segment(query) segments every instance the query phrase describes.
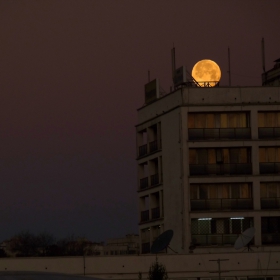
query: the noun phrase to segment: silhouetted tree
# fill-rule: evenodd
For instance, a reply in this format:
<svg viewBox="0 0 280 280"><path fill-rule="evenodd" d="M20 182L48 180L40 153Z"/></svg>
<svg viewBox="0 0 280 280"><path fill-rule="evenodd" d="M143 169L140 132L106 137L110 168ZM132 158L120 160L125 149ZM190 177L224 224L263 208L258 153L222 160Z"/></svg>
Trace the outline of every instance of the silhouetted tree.
<svg viewBox="0 0 280 280"><path fill-rule="evenodd" d="M8 243L9 243L9 248L11 252L15 253L16 256L22 257L39 256L48 255L48 249L55 241L53 236L47 233L41 233L37 236L33 234L28 231L24 231L20 233L11 238Z"/></svg>
<svg viewBox="0 0 280 280"><path fill-rule="evenodd" d="M148 280L166 280L168 279L168 275L165 266L163 264L159 263L156 260L156 262L152 264L149 270Z"/></svg>

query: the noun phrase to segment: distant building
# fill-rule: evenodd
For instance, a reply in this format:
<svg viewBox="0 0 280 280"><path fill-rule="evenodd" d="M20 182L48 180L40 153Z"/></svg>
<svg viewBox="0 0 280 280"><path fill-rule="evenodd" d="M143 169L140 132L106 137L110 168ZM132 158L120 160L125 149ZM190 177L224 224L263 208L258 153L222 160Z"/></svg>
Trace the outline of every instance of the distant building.
<svg viewBox="0 0 280 280"><path fill-rule="evenodd" d="M127 234L126 236L122 238L118 238L108 239L105 246L104 247L104 254L107 255L122 255L135 254L139 254L139 235L133 234Z"/></svg>
<svg viewBox="0 0 280 280"><path fill-rule="evenodd" d="M273 87L181 87L160 98L155 89L149 89L149 101L138 110L138 122L136 126L137 140L138 187L139 207L139 229L141 254L149 253L151 245L157 236L166 230L171 229L175 232L169 247L179 253L189 253L195 248L195 253L235 252L233 245L241 232L250 227L256 228L252 246L272 246L280 248L280 100L280 90L279 83L273 73L280 71L279 62L277 59L275 69L268 71L264 86L274 81ZM173 252L168 249L168 254Z"/></svg>

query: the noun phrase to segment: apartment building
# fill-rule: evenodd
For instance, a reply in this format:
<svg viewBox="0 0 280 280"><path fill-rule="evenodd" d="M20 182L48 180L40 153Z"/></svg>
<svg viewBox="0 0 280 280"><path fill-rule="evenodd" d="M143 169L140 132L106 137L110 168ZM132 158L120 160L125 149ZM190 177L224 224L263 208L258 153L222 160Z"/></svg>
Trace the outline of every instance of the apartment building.
<svg viewBox="0 0 280 280"><path fill-rule="evenodd" d="M142 254L150 252L150 246L157 236L165 230L173 229L174 235L167 253L191 253L193 249L197 252L234 252L234 244L240 233L250 227L255 227L255 235L251 247L280 246L280 87L217 87L207 88L183 86L162 97L155 93L157 86L153 90L154 98L149 94L145 105L138 110L138 122L136 126L137 144L140 249Z"/></svg>

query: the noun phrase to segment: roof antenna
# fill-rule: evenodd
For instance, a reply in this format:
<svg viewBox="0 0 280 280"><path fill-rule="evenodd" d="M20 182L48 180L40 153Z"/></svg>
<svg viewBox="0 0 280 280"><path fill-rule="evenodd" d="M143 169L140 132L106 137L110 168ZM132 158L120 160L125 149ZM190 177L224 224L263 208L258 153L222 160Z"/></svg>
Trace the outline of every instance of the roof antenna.
<svg viewBox="0 0 280 280"><path fill-rule="evenodd" d="M230 62L230 49L228 46L228 68L229 82L229 87L231 87L231 77Z"/></svg>
<svg viewBox="0 0 280 280"><path fill-rule="evenodd" d="M264 38L262 38L262 62L263 72L265 73L266 72L265 69L265 47Z"/></svg>
<svg viewBox="0 0 280 280"><path fill-rule="evenodd" d="M173 42L173 47L171 51L172 67L172 79L174 85L174 75L176 68L175 53L175 49L174 44Z"/></svg>

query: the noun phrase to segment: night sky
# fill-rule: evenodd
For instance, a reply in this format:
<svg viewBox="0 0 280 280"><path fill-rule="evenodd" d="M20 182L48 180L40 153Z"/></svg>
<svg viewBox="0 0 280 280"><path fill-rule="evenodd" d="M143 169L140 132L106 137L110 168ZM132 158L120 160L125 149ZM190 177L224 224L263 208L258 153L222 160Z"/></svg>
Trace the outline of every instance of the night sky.
<svg viewBox="0 0 280 280"><path fill-rule="evenodd" d="M58 238L72 235L84 236L93 241L104 241L108 238L120 237L128 233L138 233L135 125L137 121L137 109L144 104L144 85L148 80L148 69L152 79L159 78L162 89L167 93L172 84L171 75L171 47L176 47L176 66L185 65L190 73L194 64L201 59L212 59L218 63L222 71L221 86L228 86L228 46L231 52L232 86L261 86L262 61L261 56L261 38L265 38L266 69L272 68L274 60L280 58L280 0L270 0L171 0L98 0L0 0L0 202L0 242L25 229L35 234L46 231Z"/></svg>

